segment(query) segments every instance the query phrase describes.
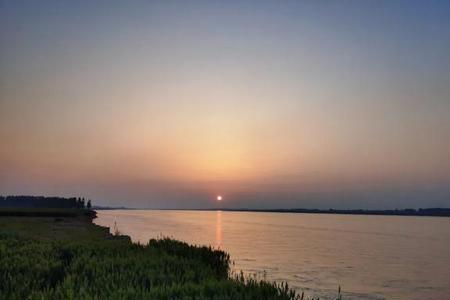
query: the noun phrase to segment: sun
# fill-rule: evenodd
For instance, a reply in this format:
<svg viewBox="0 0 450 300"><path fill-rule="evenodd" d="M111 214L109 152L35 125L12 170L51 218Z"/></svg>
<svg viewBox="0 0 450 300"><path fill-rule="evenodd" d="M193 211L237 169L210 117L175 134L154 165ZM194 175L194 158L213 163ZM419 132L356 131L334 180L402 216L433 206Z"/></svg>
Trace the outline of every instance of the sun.
<svg viewBox="0 0 450 300"><path fill-rule="evenodd" d="M218 195L216 199L218 200L216 201L221 201L222 200L222 196L220 195Z"/></svg>

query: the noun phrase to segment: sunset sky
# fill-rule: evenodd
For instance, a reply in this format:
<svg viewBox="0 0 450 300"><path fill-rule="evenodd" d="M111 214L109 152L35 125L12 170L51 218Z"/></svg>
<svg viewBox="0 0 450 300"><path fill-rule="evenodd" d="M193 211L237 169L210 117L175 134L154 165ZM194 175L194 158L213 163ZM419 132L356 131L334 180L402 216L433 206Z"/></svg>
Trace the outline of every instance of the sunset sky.
<svg viewBox="0 0 450 300"><path fill-rule="evenodd" d="M273 208L277 207L362 208L450 207L450 1L5 1L0 0L0 195L17 194L81 196L93 199L93 204L153 208L217 208L216 195L223 195L221 207Z"/></svg>

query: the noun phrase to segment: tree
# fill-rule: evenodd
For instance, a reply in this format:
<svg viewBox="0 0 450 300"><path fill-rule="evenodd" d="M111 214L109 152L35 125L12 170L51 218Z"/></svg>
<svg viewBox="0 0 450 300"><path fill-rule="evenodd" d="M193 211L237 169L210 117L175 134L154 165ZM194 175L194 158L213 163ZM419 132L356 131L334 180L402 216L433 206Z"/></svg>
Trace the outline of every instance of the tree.
<svg viewBox="0 0 450 300"><path fill-rule="evenodd" d="M91 204L91 200L88 200L87 204L87 208L90 209L91 209L92 205Z"/></svg>

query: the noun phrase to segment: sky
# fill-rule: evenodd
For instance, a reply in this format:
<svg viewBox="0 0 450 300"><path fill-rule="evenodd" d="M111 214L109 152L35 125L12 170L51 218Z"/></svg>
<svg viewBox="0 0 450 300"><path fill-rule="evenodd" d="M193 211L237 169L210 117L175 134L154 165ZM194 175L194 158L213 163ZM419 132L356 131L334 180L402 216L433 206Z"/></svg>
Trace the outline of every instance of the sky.
<svg viewBox="0 0 450 300"><path fill-rule="evenodd" d="M0 1L0 194L83 196L100 205L152 208L293 208L363 208L376 209L432 207L450 207L450 1L90 1ZM224 197L219 204L215 199L218 194Z"/></svg>

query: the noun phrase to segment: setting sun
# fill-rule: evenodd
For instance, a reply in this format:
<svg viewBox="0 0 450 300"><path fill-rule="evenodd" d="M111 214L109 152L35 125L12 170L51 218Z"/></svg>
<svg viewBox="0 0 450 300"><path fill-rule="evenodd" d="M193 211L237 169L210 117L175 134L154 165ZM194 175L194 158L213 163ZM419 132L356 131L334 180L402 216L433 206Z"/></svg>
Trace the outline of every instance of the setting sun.
<svg viewBox="0 0 450 300"><path fill-rule="evenodd" d="M0 0L0 290L1 299L55 298L59 295L71 295L77 299L257 299L261 300L340 299L450 300L450 109L450 0L408 1L403 0L315 1L308 0L186 1L59 1L55 0L23 1Z"/></svg>

